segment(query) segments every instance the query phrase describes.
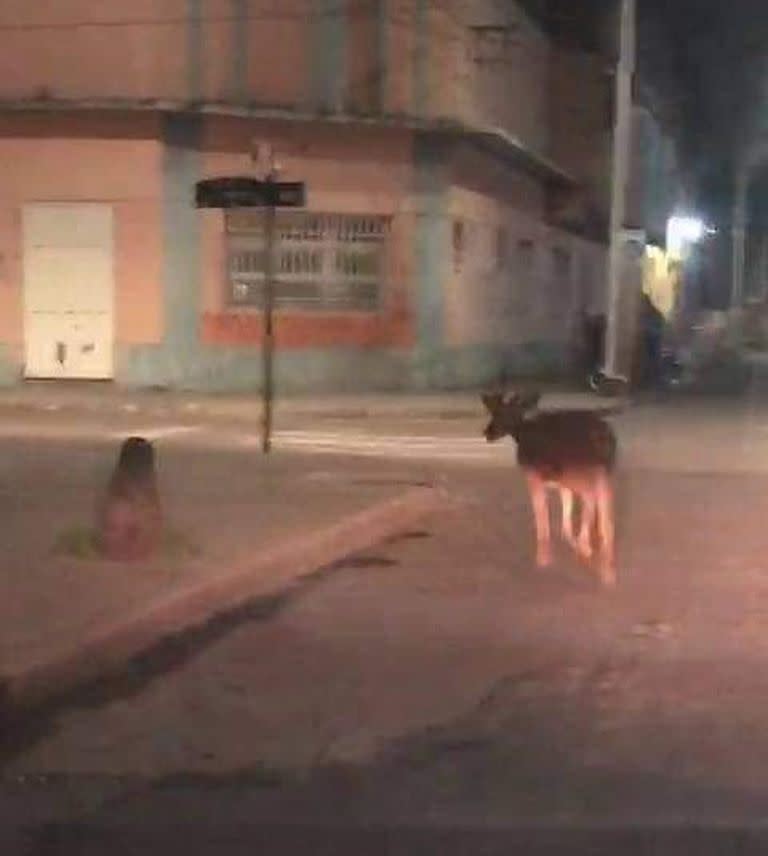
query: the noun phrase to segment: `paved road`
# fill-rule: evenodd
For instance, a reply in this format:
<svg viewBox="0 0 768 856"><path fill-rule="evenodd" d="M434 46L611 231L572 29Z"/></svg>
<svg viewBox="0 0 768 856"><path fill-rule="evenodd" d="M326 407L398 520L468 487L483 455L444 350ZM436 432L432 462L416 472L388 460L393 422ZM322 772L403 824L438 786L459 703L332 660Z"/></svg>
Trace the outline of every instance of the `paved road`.
<svg viewBox="0 0 768 856"><path fill-rule="evenodd" d="M546 574L533 571L527 502L506 447L504 467L476 459L469 423L375 432L359 426L286 429L304 453L349 450L352 436L374 451L376 472L389 472L404 447L424 453L396 466L417 466L448 483L461 502L452 513L373 551L326 570L295 595L255 604L210 636L183 639L63 710L50 711L5 741L5 810L36 828L16 841L55 852L98 852L118 829L140 849L142 832L173 837L184 830L188 843L284 844L272 852L323 852L318 835L331 852L509 853L511 829L526 852L594 852L595 838L627 852L626 830L722 825L759 829L766 804L768 653L768 571L764 522L768 481L762 463L762 418L754 415L688 411L674 417L643 411L618 425L633 452L620 477L619 590L608 595L565 553ZM224 429L197 423L162 435L159 442L200 449L222 441ZM702 833L696 845L677 843L664 852L729 852L718 837ZM87 429L104 435L130 427L100 422ZM249 432L231 425L227 443Z"/></svg>
<svg viewBox="0 0 768 856"><path fill-rule="evenodd" d="M763 399L675 399L664 404L642 403L610 416L620 434L622 466L629 468L709 473L768 472L768 404ZM488 446L481 437L485 417L479 404L477 415L442 418L430 413L406 418L386 414L370 418L351 415L347 418L278 411L274 446L275 452L344 455L390 460L477 464L494 468L507 465L515 454L509 442ZM92 412L82 415L68 411L18 412L6 410L0 420L0 436L66 442L76 439L112 443L130 433L142 434L164 446L192 449L213 449L258 454L261 441L258 419L236 415L229 419L194 411L188 413Z"/></svg>

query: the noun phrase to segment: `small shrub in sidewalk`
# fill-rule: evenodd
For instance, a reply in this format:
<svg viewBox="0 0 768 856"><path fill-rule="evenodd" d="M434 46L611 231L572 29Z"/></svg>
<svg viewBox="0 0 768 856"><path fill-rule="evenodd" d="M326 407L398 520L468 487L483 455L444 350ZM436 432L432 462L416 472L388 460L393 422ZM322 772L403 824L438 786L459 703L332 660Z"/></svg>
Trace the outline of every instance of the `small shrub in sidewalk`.
<svg viewBox="0 0 768 856"><path fill-rule="evenodd" d="M54 544L54 553L82 560L97 560L106 558L99 546L99 540L95 530L89 527L75 526L61 532L57 537ZM196 558L203 554L199 546L182 533L173 529L167 529L162 532L159 546L156 552L158 557L170 559Z"/></svg>
<svg viewBox="0 0 768 856"><path fill-rule="evenodd" d="M170 557L195 555L194 548L183 535L165 527L157 481L154 448L150 442L141 437L130 437L121 444L118 458L103 496L97 508L95 525L93 529L76 528L62 534L57 541L58 550L76 558L103 558L121 562L146 560L159 554Z"/></svg>

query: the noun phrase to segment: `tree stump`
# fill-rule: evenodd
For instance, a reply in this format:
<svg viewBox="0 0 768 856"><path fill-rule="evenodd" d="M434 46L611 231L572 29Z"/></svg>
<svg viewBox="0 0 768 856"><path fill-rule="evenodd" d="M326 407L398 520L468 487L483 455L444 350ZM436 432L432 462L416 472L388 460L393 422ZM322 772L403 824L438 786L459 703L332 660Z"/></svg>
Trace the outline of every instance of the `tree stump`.
<svg viewBox="0 0 768 856"><path fill-rule="evenodd" d="M123 443L106 491L97 511L96 536L98 548L105 557L117 561L134 561L148 558L161 544L163 520L156 475L154 448L150 442L140 437L130 437Z"/></svg>

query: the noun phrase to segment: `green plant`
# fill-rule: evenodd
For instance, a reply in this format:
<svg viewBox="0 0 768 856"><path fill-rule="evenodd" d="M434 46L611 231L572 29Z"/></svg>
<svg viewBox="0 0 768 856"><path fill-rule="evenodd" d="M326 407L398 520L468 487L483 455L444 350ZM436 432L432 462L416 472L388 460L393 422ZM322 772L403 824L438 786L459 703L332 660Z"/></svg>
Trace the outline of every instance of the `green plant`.
<svg viewBox="0 0 768 856"><path fill-rule="evenodd" d="M101 555L95 531L88 527L77 526L66 530L59 534L55 540L53 549L55 553L66 555L76 559L89 560L98 559ZM158 554L167 558L194 558L200 556L202 552L199 546L190 539L183 533L174 529L165 529Z"/></svg>

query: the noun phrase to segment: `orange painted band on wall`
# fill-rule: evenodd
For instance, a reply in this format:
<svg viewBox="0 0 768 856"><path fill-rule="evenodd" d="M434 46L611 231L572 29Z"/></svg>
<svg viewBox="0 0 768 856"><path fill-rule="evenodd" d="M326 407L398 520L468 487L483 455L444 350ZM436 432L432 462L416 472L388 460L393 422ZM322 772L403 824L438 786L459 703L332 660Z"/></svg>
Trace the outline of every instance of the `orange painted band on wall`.
<svg viewBox="0 0 768 856"><path fill-rule="evenodd" d="M275 335L277 348L294 348L350 346L365 347L411 347L414 341L411 319L406 315L386 317L347 313L327 314L293 313L275 313ZM204 313L202 327L203 343L211 345L260 345L263 339L261 314L248 312Z"/></svg>

